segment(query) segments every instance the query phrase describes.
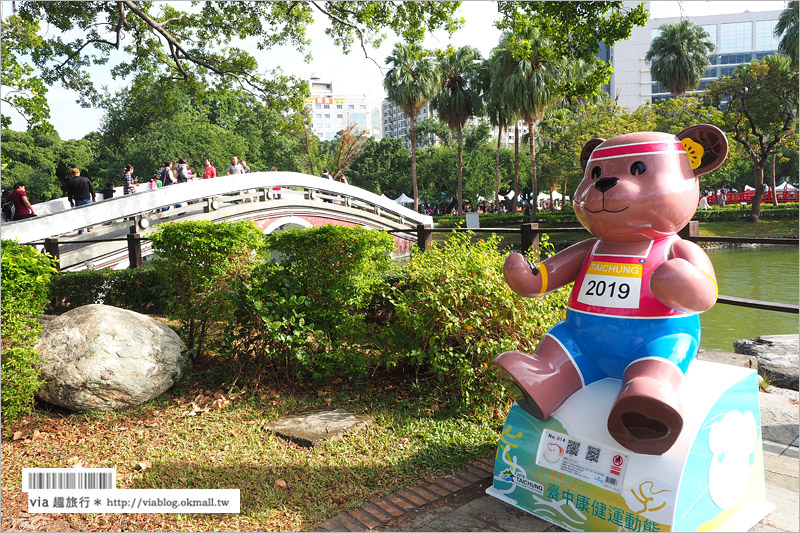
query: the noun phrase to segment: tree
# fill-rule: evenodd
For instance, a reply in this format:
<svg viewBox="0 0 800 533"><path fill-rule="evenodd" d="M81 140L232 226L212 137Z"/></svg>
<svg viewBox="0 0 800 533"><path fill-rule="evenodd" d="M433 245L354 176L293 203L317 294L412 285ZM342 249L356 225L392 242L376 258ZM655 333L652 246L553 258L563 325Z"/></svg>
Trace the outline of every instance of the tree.
<svg viewBox="0 0 800 533"><path fill-rule="evenodd" d="M529 131L529 142L531 186L532 196L536 196L538 192L537 173L536 175L535 129L537 124L543 117L546 111L554 106L564 96L560 89L565 81L563 63L557 56L553 55L550 41L542 37L538 30L530 28L524 36L529 45L529 55L518 59L512 55L512 60L507 62L507 68L511 69L505 80L503 96L510 108L516 111L527 124ZM505 34L501 41L499 48L512 51L511 42L516 35ZM531 210L531 220L535 221L537 207L534 201ZM518 191L515 189L513 203L516 207Z"/></svg>
<svg viewBox="0 0 800 533"><path fill-rule="evenodd" d="M780 15L774 31L776 36L781 36L778 49L790 58L793 69L798 70L798 42L800 38L798 31L798 13L799 9L797 0L793 0Z"/></svg>
<svg viewBox="0 0 800 533"><path fill-rule="evenodd" d="M484 95L485 112L490 124L498 129L497 144L495 158L495 178L494 199L495 205L499 207L500 169L500 154L503 135L512 119L516 123L516 118L512 116L512 112L503 96L505 76L505 70L501 62L503 55L495 48L483 63L481 69L481 75L482 91ZM518 174L515 183L514 190L517 191Z"/></svg>
<svg viewBox="0 0 800 533"><path fill-rule="evenodd" d="M441 80L440 91L433 100L432 104L441 119L452 129L456 131L458 150L458 189L457 200L459 213L463 213L463 134L462 130L468 119L478 113L482 106L480 86L478 75L481 56L478 50L470 46L464 46L457 49L450 47L439 55L439 64Z"/></svg>
<svg viewBox="0 0 800 533"><path fill-rule="evenodd" d="M348 177L351 184L378 194L385 194L391 198L395 198L408 191L410 184L410 161L409 152L403 145L401 139L391 138L384 138L379 141L369 137L366 142L363 151L350 167Z"/></svg>
<svg viewBox="0 0 800 533"><path fill-rule="evenodd" d="M701 79L710 63L707 56L715 50L715 46L710 40L709 34L693 21L683 20L678 23L661 25L659 35L652 41L651 46L644 58L651 63L651 73L654 79L669 90L674 96L678 97L690 90L698 87Z"/></svg>
<svg viewBox="0 0 800 533"><path fill-rule="evenodd" d="M418 44L397 42L394 47L392 54L386 58L386 63L391 66L384 79L384 87L387 92L387 99L400 107L409 119L409 137L411 148L411 164L412 186L415 212L419 209L419 196L416 169L416 154L415 121L417 115L423 107L436 93L439 81L438 74L433 57Z"/></svg>
<svg viewBox="0 0 800 533"><path fill-rule="evenodd" d="M503 17L495 24L498 28L511 34L508 45L511 52L518 60L531 55L534 43L530 38L535 34L537 39L550 40L553 57L565 59L569 64L579 59L596 65L589 76L579 79L565 80L564 92L580 99L598 93L609 80L612 70L611 65L596 58L602 44L611 47L617 42L628 38L634 26L644 26L649 18L644 2L632 7L621 1L561 2L546 1L497 2L498 11ZM531 28L536 33L528 33Z"/></svg>
<svg viewBox="0 0 800 533"><path fill-rule="evenodd" d="M43 2L29 1L12 3L12 16L3 27L3 81L13 78L12 89L25 89L25 84L36 81L27 66L19 70L17 59L27 53L41 73L39 77L47 86L59 82L63 87L77 91L84 105L98 103L100 95L89 75L90 66L107 64L113 51L122 52L122 62L110 68L112 77L125 79L143 75L154 81L180 82L191 88L201 88L209 83L227 89L235 88L255 94L275 110L302 109L302 96L307 90L305 81L283 75L279 69L263 73L246 45L237 45L236 41L255 42L258 50L268 50L276 46L289 45L305 53L309 60L307 28L313 23L315 12L329 22L326 32L346 54L357 43L366 54L366 45L379 45L386 37L384 30L389 29L408 41L420 41L427 31L444 28L452 33L461 23L452 16L460 2L393 2L371 1L348 3L331 1L285 2L242 1L238 2L156 3L122 0L115 2ZM35 122L46 119L37 89L30 107L19 103L18 108ZM50 30L44 38L36 39L39 26Z"/></svg>
<svg viewBox="0 0 800 533"><path fill-rule="evenodd" d="M417 139L418 147L423 148L431 147L437 145L448 145L451 141L452 132L446 124L434 116L430 116L415 121L415 132Z"/></svg>
<svg viewBox="0 0 800 533"><path fill-rule="evenodd" d="M37 35L38 24L16 15L4 17L0 24L0 49L3 91L0 100L4 104L17 112L31 125L37 125L49 118L49 108L46 96L47 88L39 77L34 75L34 68L30 65L21 62L19 57L41 46L42 38ZM1 115L0 123L4 129L11 124L11 116Z"/></svg>
<svg viewBox="0 0 800 533"><path fill-rule="evenodd" d="M768 159L772 153L796 134L798 97L798 73L790 67L790 59L780 55L770 55L761 60L738 66L731 77L719 77L707 90L706 94L712 104L722 111L723 130L744 148L754 165L754 194L750 220L756 222L760 219L761 199L765 188L764 179L764 170Z"/></svg>

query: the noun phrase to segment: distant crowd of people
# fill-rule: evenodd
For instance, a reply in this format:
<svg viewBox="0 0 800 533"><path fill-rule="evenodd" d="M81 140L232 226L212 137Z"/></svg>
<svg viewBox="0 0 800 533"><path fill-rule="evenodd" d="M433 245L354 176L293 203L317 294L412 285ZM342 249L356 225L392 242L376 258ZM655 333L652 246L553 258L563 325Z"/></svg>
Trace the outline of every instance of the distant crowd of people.
<svg viewBox="0 0 800 533"><path fill-rule="evenodd" d="M209 158L204 158L204 169L201 178L194 174L190 168L185 158L178 158L176 162L168 159L164 161L164 166L154 173L150 179L146 190L155 190L161 187L203 179L214 178L218 176L217 170ZM71 207L77 207L97 201L97 193L90 179L82 174L78 168L71 168L72 177L67 184L67 198ZM8 220L21 220L37 215L28 197L23 182L17 182L3 205L3 212ZM127 163L121 173L121 181L123 195L135 194L144 185L134 173L134 166ZM234 175L250 173L251 169L244 158L240 159L234 155L226 171L226 175ZM105 184L105 188L99 191L103 199L111 199L115 193L114 183L110 181ZM272 166L271 171L278 171L277 167ZM92 228L86 230L91 232Z"/></svg>

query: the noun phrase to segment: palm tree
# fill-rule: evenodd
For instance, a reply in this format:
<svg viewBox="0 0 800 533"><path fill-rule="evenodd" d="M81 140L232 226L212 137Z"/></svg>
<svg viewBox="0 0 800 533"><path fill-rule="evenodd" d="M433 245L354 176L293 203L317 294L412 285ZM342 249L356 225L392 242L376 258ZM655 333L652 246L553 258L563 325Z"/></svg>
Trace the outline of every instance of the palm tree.
<svg viewBox="0 0 800 533"><path fill-rule="evenodd" d="M440 91L433 100L432 104L441 119L452 129L456 130L458 146L458 188L457 197L459 213L463 212L463 140L462 129L468 119L480 111L481 107L481 95L478 76L481 57L480 53L476 48L469 46L464 46L457 49L449 48L439 56L439 63L441 79Z"/></svg>
<svg viewBox="0 0 800 533"><path fill-rule="evenodd" d="M498 47L493 49L489 57L483 63L481 69L481 88L484 98L485 112L491 125L498 128L496 155L495 206L499 207L500 201L499 189L500 185L499 181L500 152L503 135L508 129L511 123L515 123L515 171L513 185L513 190L518 192L518 147L519 135L517 123L519 119L504 98L505 81L513 69L513 58L507 50Z"/></svg>
<svg viewBox="0 0 800 533"><path fill-rule="evenodd" d="M795 0L790 2L786 9L780 15L774 31L776 36L782 36L779 43L778 50L789 56L793 70L798 70L798 41L800 38L798 35L798 1Z"/></svg>
<svg viewBox="0 0 800 533"><path fill-rule="evenodd" d="M411 146L411 163L414 210L418 212L419 202L416 161L415 118L424 106L437 92L439 76L435 63L429 52L416 43L407 43L397 42L394 47L391 55L386 58L386 64L391 66L384 79L384 87L387 92L387 99L400 107L409 119L409 138Z"/></svg>
<svg viewBox="0 0 800 533"><path fill-rule="evenodd" d="M535 156L535 127L547 111L563 99L567 72L562 62L550 57L551 43L534 29L526 29L524 38L532 44L524 57L513 59L508 66L512 68L505 82L503 97L509 107L515 111L527 123L529 131L528 137L530 154L531 188L534 198L538 192ZM501 38L500 49L509 50L510 34L506 34ZM531 220L535 221L537 206L533 201L531 207ZM513 202L516 209L518 192L515 188Z"/></svg>
<svg viewBox="0 0 800 533"><path fill-rule="evenodd" d="M666 88L677 98L688 91L698 87L701 79L710 63L707 56L715 50L715 46L710 40L708 33L691 20L683 20L673 24L667 24L660 27L660 34L652 41L651 46L644 58L651 63L651 76L659 83Z"/></svg>

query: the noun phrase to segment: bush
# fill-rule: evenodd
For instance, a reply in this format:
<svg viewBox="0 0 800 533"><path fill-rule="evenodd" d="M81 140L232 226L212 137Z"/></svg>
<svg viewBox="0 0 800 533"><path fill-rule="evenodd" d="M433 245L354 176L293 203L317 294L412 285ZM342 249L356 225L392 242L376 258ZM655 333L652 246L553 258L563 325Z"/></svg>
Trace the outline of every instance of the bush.
<svg viewBox="0 0 800 533"><path fill-rule="evenodd" d="M109 269L59 273L51 279L49 313L60 314L80 306L97 303L101 303L145 314L165 314L165 304L161 296L158 273L153 268L139 269L113 270Z"/></svg>
<svg viewBox="0 0 800 533"><path fill-rule="evenodd" d="M501 352L509 350L532 351L543 334L562 317L569 292L562 290L542 298L521 298L507 286L502 273L504 255L498 251L498 237L470 244L470 231L454 236L431 250L415 254L411 262L405 269L405 278L391 290L391 297L397 317L386 336L397 353L397 364L410 367L420 374L433 376L436 381L435 396L441 405L472 409L484 404L497 405L507 400L488 365Z"/></svg>
<svg viewBox="0 0 800 533"><path fill-rule="evenodd" d="M0 297L2 304L0 319L2 326L2 351L0 375L0 390L2 405L2 417L6 423L12 422L22 416L31 412L33 404L33 396L43 383L35 365L39 360L35 347L42 330L39 320L48 301L48 289L50 278L56 271L52 257L37 252L33 247L19 244L15 241L2 241L0 252Z"/></svg>
<svg viewBox="0 0 800 533"><path fill-rule="evenodd" d="M341 373L363 377L370 367L380 364L380 346L376 346L374 336L367 333L366 312L374 292L392 266L393 239L384 232L362 228L327 225L319 228L295 229L269 235L266 246L277 258L256 268L249 281L238 283L231 300L236 304L235 318L227 329L221 351L244 362L252 362L290 376L299 374L319 380Z"/></svg>
<svg viewBox="0 0 800 533"><path fill-rule="evenodd" d="M232 281L246 278L260 256L259 252L263 249L263 235L251 221L215 223L208 221L188 221L163 224L150 237L156 257L153 263L153 268L159 277L168 316L181 322L180 333L187 345L191 356L202 354L209 339L210 329L216 321L226 321L231 309L225 296Z"/></svg>

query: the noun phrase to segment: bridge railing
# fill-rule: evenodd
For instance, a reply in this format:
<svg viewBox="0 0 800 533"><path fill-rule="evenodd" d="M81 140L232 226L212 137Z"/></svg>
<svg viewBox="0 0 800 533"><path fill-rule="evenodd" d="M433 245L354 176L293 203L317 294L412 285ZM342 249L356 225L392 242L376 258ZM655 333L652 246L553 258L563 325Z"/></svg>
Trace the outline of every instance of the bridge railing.
<svg viewBox="0 0 800 533"><path fill-rule="evenodd" d="M210 212L226 206L248 202L259 202L296 200L340 203L352 208L362 210L403 225L432 224L432 218L409 209L387 198L341 182L293 172L257 172L190 182L108 199L74 208L66 208L63 201L52 202L46 214L18 221L2 223L3 238L25 243L69 235L85 228L109 225L117 227L133 221L146 226L156 221L177 216L196 209L201 201ZM168 211L160 211L168 207Z"/></svg>

